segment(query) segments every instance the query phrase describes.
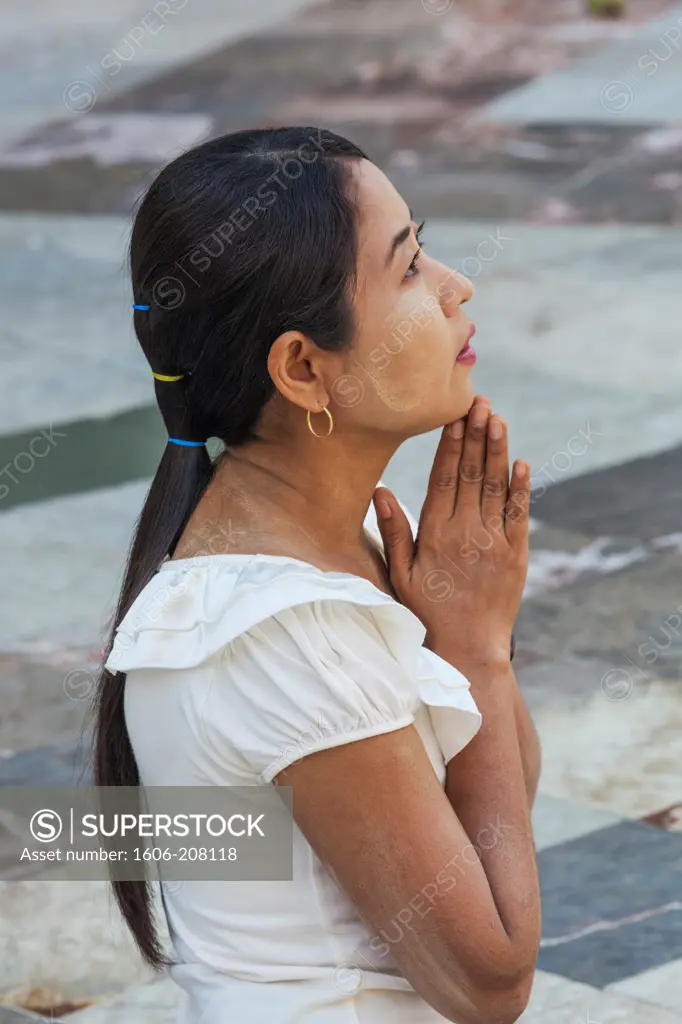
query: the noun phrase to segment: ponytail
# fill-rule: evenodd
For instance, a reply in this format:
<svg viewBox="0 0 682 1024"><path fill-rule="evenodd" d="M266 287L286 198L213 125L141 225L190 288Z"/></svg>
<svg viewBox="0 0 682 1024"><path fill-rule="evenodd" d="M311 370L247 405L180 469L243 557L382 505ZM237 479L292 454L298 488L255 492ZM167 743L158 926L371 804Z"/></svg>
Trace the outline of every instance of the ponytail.
<svg viewBox="0 0 682 1024"><path fill-rule="evenodd" d="M213 465L205 447L187 447L169 443L166 447L139 518L127 561L123 585L104 659L111 653L116 630L135 600L155 573L166 556L171 554L213 474ZM124 716L124 698L125 674L102 668L93 708L96 719L94 734L94 784L99 787L119 786L136 787L141 783ZM145 961L157 970L170 965L159 940L153 911L152 888L149 881L116 881L112 882L115 899Z"/></svg>

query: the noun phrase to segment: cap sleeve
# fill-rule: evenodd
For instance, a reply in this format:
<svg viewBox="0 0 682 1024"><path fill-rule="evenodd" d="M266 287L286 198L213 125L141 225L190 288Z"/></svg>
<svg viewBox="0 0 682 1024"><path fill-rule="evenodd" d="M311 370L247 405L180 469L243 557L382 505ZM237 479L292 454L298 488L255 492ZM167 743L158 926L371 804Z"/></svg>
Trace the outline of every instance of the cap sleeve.
<svg viewBox="0 0 682 1024"><path fill-rule="evenodd" d="M163 670L155 676L161 681L167 673L203 668L199 673L190 672L186 689L193 703L191 713L215 765L231 770L235 756L249 777L270 778L307 753L410 725L421 702L426 706L446 763L475 735L481 720L464 675L423 646L427 630L415 614L364 579L344 573L326 572L289 558L257 555L241 556L211 556L164 564L137 598L119 626L106 666L110 671Z"/></svg>
<svg viewBox="0 0 682 1024"><path fill-rule="evenodd" d="M281 610L232 640L214 676L204 707L205 723L215 755L222 749L236 748L262 782L270 782L280 771L311 753L406 727L412 723L419 697L414 678L393 654L375 621L375 611L368 607L326 599Z"/></svg>

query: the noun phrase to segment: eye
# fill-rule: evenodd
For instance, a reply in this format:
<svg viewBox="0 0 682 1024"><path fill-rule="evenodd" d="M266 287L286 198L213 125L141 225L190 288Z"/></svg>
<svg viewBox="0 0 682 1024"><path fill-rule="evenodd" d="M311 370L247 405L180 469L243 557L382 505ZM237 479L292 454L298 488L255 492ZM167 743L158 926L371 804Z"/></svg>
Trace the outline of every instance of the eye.
<svg viewBox="0 0 682 1024"><path fill-rule="evenodd" d="M417 265L420 256L424 245L421 234L426 221L422 221L415 233L419 247L412 260L405 275L405 278L410 278L418 275L419 271Z"/></svg>
<svg viewBox="0 0 682 1024"><path fill-rule="evenodd" d="M417 262L421 254L421 248L419 248L411 261L407 271L404 278L410 278L418 274Z"/></svg>

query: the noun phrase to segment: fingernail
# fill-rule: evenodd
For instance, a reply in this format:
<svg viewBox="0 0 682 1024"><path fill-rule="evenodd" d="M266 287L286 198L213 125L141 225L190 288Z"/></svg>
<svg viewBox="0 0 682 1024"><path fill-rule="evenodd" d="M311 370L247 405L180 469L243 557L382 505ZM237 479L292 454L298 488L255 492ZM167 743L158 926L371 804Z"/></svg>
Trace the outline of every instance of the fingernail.
<svg viewBox="0 0 682 1024"><path fill-rule="evenodd" d="M379 517L386 519L390 518L392 514L392 510L390 504L385 500L377 500L377 512Z"/></svg>
<svg viewBox="0 0 682 1024"><path fill-rule="evenodd" d="M494 419L490 421L489 428L489 435L491 439L495 440L499 440L502 436L502 426L498 420Z"/></svg>
<svg viewBox="0 0 682 1024"><path fill-rule="evenodd" d="M451 424L450 428L450 432L452 436L456 438L460 438L463 436L465 427L464 426L464 421L460 419Z"/></svg>

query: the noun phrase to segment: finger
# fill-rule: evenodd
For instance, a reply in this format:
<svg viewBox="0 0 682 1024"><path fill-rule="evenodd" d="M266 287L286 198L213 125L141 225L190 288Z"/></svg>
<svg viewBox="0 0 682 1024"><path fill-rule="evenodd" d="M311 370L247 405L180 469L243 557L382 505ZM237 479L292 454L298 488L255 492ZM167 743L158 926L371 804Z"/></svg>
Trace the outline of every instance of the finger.
<svg viewBox="0 0 682 1024"><path fill-rule="evenodd" d="M411 526L400 504L388 488L380 487L375 490L373 498L378 527L382 538L391 580L396 586L408 580L414 558L414 541Z"/></svg>
<svg viewBox="0 0 682 1024"><path fill-rule="evenodd" d="M508 497L509 486L508 438L506 422L499 416L493 414L488 421L488 433L486 459L482 493L482 516L484 524L491 529L504 530L504 512Z"/></svg>
<svg viewBox="0 0 682 1024"><path fill-rule="evenodd" d="M447 521L452 515L456 499L459 476L459 467L463 449L465 428L466 424L464 419L460 419L444 427L436 452L430 473L426 496L420 517L419 536L423 537L430 525Z"/></svg>
<svg viewBox="0 0 682 1024"><path fill-rule="evenodd" d="M527 463L522 460L517 460L514 464L510 486L510 493L505 516L505 529L507 538L511 546L518 550L523 550L528 541L530 498L530 469Z"/></svg>
<svg viewBox="0 0 682 1024"><path fill-rule="evenodd" d="M485 462L487 441L486 437L488 420L490 416L490 406L476 403L468 414L462 455L459 467L459 476L455 514L470 514L473 510L481 512L481 496Z"/></svg>

